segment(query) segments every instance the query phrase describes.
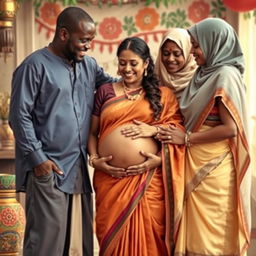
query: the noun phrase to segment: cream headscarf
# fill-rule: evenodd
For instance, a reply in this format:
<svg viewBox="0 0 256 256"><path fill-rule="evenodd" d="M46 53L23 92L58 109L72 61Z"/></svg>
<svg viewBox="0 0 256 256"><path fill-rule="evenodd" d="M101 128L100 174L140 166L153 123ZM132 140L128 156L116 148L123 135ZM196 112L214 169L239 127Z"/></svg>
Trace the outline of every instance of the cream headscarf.
<svg viewBox="0 0 256 256"><path fill-rule="evenodd" d="M160 45L159 52L156 60L155 67L155 71L158 76L160 80L161 85L167 86L171 88L178 98L182 91L188 84L194 73L197 67L196 63L193 57L190 53L191 45L190 41L190 37L188 33L185 29L177 28L171 28L165 35ZM162 54L161 49L166 40L170 40L174 42L178 45L183 52L183 55L185 59L185 64L183 68L177 72L170 74L167 71L162 61Z"/></svg>

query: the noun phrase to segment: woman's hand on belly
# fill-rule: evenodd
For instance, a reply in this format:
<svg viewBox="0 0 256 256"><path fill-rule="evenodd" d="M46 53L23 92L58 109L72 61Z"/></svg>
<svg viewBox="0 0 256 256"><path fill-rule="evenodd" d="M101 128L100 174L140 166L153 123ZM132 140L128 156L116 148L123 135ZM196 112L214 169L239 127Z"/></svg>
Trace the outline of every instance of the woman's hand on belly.
<svg viewBox="0 0 256 256"><path fill-rule="evenodd" d="M142 138L152 137L155 136L157 134L158 128L154 126L149 125L143 122L136 120L132 121L135 125L132 124L122 129L121 132L124 136L129 137L133 138L131 139Z"/></svg>
<svg viewBox="0 0 256 256"><path fill-rule="evenodd" d="M110 165L108 162L109 161L112 159L112 156L105 156L107 157L102 157L98 158L93 161L93 166L94 168L102 171L113 177L118 178L126 177L127 175L127 173L125 169L123 168L115 167Z"/></svg>
<svg viewBox="0 0 256 256"><path fill-rule="evenodd" d="M181 145L185 144L185 131L181 130L181 129L174 126L175 125L171 125L168 127L160 127L158 132L155 138L159 140L161 143L168 144L168 143L173 144Z"/></svg>
<svg viewBox="0 0 256 256"><path fill-rule="evenodd" d="M150 153L142 151L140 153L147 158L144 162L138 165L129 166L126 170L128 176L129 175L137 175L145 172L155 168L159 166L161 166L162 161L161 156L160 156Z"/></svg>
<svg viewBox="0 0 256 256"><path fill-rule="evenodd" d="M147 158L140 153L141 151L148 152L153 154L157 154L158 150L158 143L152 138L143 138L133 139L125 136L121 134L121 130L130 125L131 124L125 124L127 125L120 126L116 128L102 139L100 141L98 145L98 154L102 157L111 156L113 157L109 162L110 165L126 169L130 166L140 165L140 164L144 163Z"/></svg>

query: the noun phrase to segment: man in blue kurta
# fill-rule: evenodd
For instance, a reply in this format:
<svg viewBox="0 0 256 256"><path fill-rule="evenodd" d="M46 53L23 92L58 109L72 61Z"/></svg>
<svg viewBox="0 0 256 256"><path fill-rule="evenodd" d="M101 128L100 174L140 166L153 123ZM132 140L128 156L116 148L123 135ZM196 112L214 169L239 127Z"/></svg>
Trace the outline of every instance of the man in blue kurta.
<svg viewBox="0 0 256 256"><path fill-rule="evenodd" d="M94 96L94 90L103 83L113 82L112 78L99 67L94 59L86 55L86 51L90 48L91 42L95 36L96 30L93 19L82 9L75 7L68 7L58 16L55 37L48 47L36 51L26 58L16 70L13 75L10 111L10 124L14 132L16 143L16 181L17 191L26 191L26 212L27 220L24 241L24 256L57 256L68 255L71 249L79 255L93 255L92 204L91 194L92 190L86 163L87 158L86 147ZM72 249L70 240L75 218L81 219L82 227L76 226L75 231L83 230L77 237L84 237L77 249ZM77 211L82 208L82 215Z"/></svg>

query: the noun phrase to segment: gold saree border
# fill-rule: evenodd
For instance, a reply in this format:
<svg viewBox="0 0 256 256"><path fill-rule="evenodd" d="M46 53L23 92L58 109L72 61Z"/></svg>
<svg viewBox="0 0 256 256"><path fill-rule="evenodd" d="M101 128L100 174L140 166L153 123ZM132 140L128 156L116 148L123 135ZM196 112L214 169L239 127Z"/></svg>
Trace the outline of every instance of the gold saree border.
<svg viewBox="0 0 256 256"><path fill-rule="evenodd" d="M219 165L220 165L225 158L227 156L229 152L226 152L221 155L213 159L206 164L198 171L194 177L187 185L185 189L185 201L189 195L199 184L205 177Z"/></svg>
<svg viewBox="0 0 256 256"><path fill-rule="evenodd" d="M165 168L163 168L165 171L166 185L167 189L166 194L169 196L166 196L166 200L168 200L168 203L166 207L168 207L168 209L166 209L167 214L169 214L170 218L169 226L168 230L166 230L167 238L168 236L169 244L170 248L169 249L172 256L175 247L174 238L174 231L175 225L174 220L175 216L174 211L174 195L172 183L172 172L170 156L168 145L165 144L163 149L164 159Z"/></svg>

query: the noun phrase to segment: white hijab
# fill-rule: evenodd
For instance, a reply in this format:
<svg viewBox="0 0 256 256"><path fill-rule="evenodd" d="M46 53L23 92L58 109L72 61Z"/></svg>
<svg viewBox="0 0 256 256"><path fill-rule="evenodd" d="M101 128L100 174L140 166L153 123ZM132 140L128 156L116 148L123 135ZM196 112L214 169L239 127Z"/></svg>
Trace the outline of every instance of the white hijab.
<svg viewBox="0 0 256 256"><path fill-rule="evenodd" d="M190 37L187 30L179 28L171 28L165 35L161 43L155 65L155 71L158 76L160 80L161 85L167 86L171 88L176 95L178 99L183 89L187 86L193 75L197 67L196 63L193 57L190 53L191 46ZM183 68L177 72L170 74L167 71L162 61L162 53L161 49L166 40L170 40L176 43L178 47L182 50L185 60L185 64Z"/></svg>

